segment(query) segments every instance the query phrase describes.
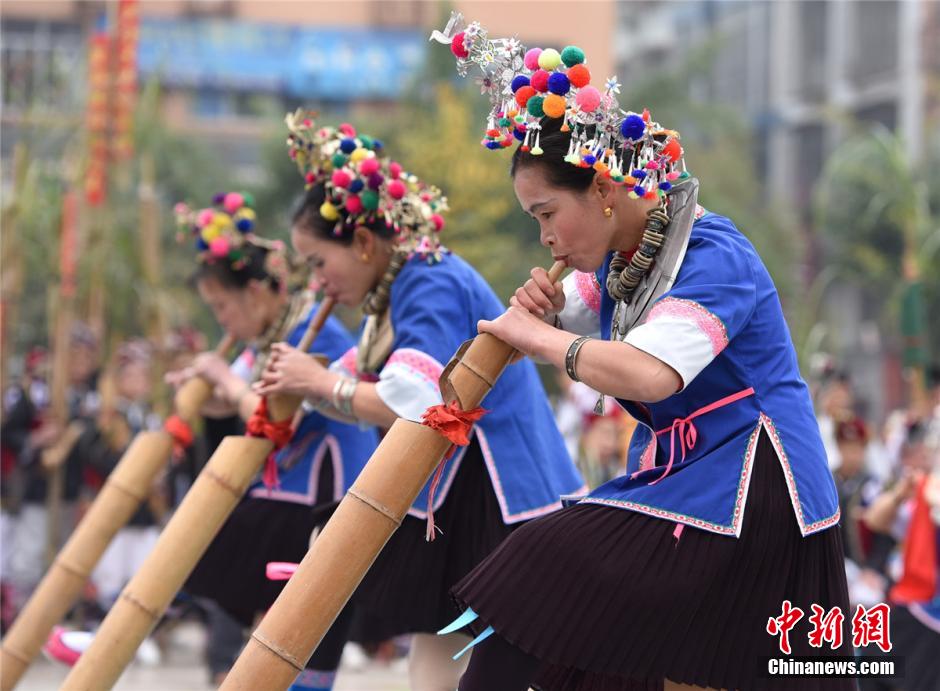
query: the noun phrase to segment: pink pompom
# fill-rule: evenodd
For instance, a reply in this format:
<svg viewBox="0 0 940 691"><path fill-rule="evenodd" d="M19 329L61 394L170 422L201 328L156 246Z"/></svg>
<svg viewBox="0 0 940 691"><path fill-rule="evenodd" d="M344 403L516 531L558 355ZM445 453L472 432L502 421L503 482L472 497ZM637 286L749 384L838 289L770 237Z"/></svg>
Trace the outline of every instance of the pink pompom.
<svg viewBox="0 0 940 691"><path fill-rule="evenodd" d="M211 209L206 208L201 210L198 214L197 219L197 225L200 227L204 227L211 223L214 217L215 212Z"/></svg>
<svg viewBox="0 0 940 691"><path fill-rule="evenodd" d="M548 83L550 75L548 72L542 69L537 69L532 75L530 79L530 86L537 90L536 91L544 93L548 90Z"/></svg>
<svg viewBox="0 0 940 691"><path fill-rule="evenodd" d="M394 199L400 199L406 194L406 186L399 180L393 180L388 183L387 188L389 195Z"/></svg>
<svg viewBox="0 0 940 691"><path fill-rule="evenodd" d="M438 214L434 214L429 217L435 228L435 231L440 232L444 226L445 222L442 216Z"/></svg>
<svg viewBox="0 0 940 691"><path fill-rule="evenodd" d="M359 170L362 175L369 176L377 172L378 172L380 166L378 160L374 158L368 158L359 163Z"/></svg>
<svg viewBox="0 0 940 691"><path fill-rule="evenodd" d="M678 171L673 171L668 173L667 172L666 179L671 182L672 182L676 180L680 177L681 173Z"/></svg>
<svg viewBox="0 0 940 691"><path fill-rule="evenodd" d="M224 257L228 254L230 247L230 243L228 237L224 236L220 236L212 240L209 244L209 250L212 256L221 258Z"/></svg>
<svg viewBox="0 0 940 691"><path fill-rule="evenodd" d="M244 201L243 196L238 193L233 192L225 195L223 206L226 211L231 214L237 211L243 205Z"/></svg>
<svg viewBox="0 0 940 691"><path fill-rule="evenodd" d="M389 166L389 174L392 179L396 180L400 177L402 170L402 166L396 162L392 162Z"/></svg>
<svg viewBox="0 0 940 691"><path fill-rule="evenodd" d="M538 59L543 49L535 47L537 48L532 48L527 51L524 57L524 63L527 68L531 70L538 70L539 68Z"/></svg>
<svg viewBox="0 0 940 691"><path fill-rule="evenodd" d="M598 90L592 86L586 86L579 91L576 97L576 103L583 112L592 112L597 108L601 101L601 96Z"/></svg>
<svg viewBox="0 0 940 691"><path fill-rule="evenodd" d="M345 189L351 183L351 176L344 170L340 169L333 172L331 179L332 184L336 187Z"/></svg>
<svg viewBox="0 0 940 691"><path fill-rule="evenodd" d="M356 137L356 131L353 125L349 123L343 123L337 128L340 132L348 137Z"/></svg>
<svg viewBox="0 0 940 691"><path fill-rule="evenodd" d="M174 213L177 215L182 215L186 214L189 210L188 206L182 202L178 202L174 207Z"/></svg>
<svg viewBox="0 0 940 691"><path fill-rule="evenodd" d="M462 59L469 56L469 52L465 45L465 35L464 31L454 35L450 48L455 57Z"/></svg>
<svg viewBox="0 0 940 691"><path fill-rule="evenodd" d="M348 214L353 215L359 214L363 210L363 205L361 199L358 195L349 195L345 201L345 208Z"/></svg>

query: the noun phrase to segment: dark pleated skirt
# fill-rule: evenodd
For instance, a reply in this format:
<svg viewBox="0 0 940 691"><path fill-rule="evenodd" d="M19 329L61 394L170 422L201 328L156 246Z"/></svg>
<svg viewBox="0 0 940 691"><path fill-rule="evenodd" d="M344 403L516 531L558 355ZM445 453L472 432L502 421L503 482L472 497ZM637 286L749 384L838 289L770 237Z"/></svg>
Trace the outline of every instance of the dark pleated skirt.
<svg viewBox="0 0 940 691"><path fill-rule="evenodd" d="M266 578L266 564L271 561L278 561L299 563L307 553L311 533L317 527L325 524L338 504L332 497L333 469L328 451L321 466L316 502L313 506L253 497L243 497L195 568L183 588L187 593L212 599L243 626L250 626L257 614L264 612L274 603L287 581L272 581Z"/></svg>
<svg viewBox="0 0 940 691"><path fill-rule="evenodd" d="M763 679L760 657L779 657L778 639L766 633L768 618L780 616L785 598L806 611L804 618L789 636L794 655L836 654L830 649L815 650L808 645L810 605L839 606L847 616L844 640L851 641L848 628L849 608L840 532L833 528L802 538L795 518L780 464L766 434L761 434L740 539L686 527L677 544L673 533L676 524L627 510L582 503L524 525L454 589L459 604L471 607L480 615L481 627L489 623L505 639L543 662L534 687L546 691L625 691L662 689L664 678L680 683L730 690L797 689L855 689L854 680Z"/></svg>
<svg viewBox="0 0 940 691"><path fill-rule="evenodd" d="M443 530L432 543L425 540L426 521L408 515L386 545L354 595L359 617L355 634L356 639L380 641L405 633L433 633L448 624L459 613L448 591L512 532L513 527L505 524L479 445L474 437L469 445L445 500L434 516L436 525Z"/></svg>

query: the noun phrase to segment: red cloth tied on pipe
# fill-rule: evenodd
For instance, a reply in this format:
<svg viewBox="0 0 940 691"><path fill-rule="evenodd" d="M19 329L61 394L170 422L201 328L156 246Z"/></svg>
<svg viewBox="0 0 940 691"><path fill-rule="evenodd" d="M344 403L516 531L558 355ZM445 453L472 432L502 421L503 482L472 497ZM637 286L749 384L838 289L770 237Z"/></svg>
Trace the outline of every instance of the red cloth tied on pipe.
<svg viewBox="0 0 940 691"><path fill-rule="evenodd" d="M179 416L174 414L167 418L164 423L164 430L172 437L174 444L173 453L175 458L181 458L185 452L193 442L194 438L194 434L189 424Z"/></svg>
<svg viewBox="0 0 940 691"><path fill-rule="evenodd" d="M469 437L473 424L485 415L488 411L480 407L467 411L461 409L456 401L446 404L441 404L429 407L422 416L423 424L438 432L450 441L451 445L436 469L428 492L427 520L426 541L434 541L436 533L433 515L433 504L434 496L441 479L446 462L450 459L458 446L465 446L469 444Z"/></svg>
<svg viewBox="0 0 940 691"><path fill-rule="evenodd" d="M277 451L289 443L293 435L292 417L279 422L270 421L266 398L262 397L256 409L247 422L246 429L248 436L269 439L275 447L266 460L262 478L263 483L269 490L278 486L278 475L276 459Z"/></svg>

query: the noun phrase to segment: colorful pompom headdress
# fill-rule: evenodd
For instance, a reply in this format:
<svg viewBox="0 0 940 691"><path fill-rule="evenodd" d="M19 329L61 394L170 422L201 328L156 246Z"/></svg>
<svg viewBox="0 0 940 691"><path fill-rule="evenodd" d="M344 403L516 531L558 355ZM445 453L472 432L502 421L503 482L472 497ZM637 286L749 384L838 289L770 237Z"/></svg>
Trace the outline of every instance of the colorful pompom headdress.
<svg viewBox="0 0 940 691"><path fill-rule="evenodd" d="M260 237L256 232L257 221L252 194L230 192L216 194L212 200L212 205L196 210L182 202L175 205L174 210L179 231L178 239L183 240L187 234L193 239L198 263L209 263L226 262L235 271L245 268L250 261L248 248L253 245L266 250L264 269L269 275L278 280L280 286L286 288L293 277L285 243L279 240L270 240Z"/></svg>
<svg viewBox="0 0 940 691"><path fill-rule="evenodd" d="M679 133L662 127L652 120L647 109L640 113L621 110L616 97L621 91L615 76L607 80L602 91L591 85L591 75L583 49L569 45L562 50L524 47L516 38L490 39L485 28L476 22L465 25L462 15L454 12L443 32L433 31L431 39L449 45L457 61L458 74L465 77L472 66L482 73L476 80L492 104L482 145L493 150L508 148L518 141L522 150L536 156L541 155L540 132L544 118L561 120L560 130L571 133L571 143L564 161L580 167L591 167L630 189L631 196L654 198L664 195L674 183L687 178Z"/></svg>
<svg viewBox="0 0 940 691"><path fill-rule="evenodd" d="M352 125L345 123L336 128L317 125L313 113L300 110L285 117L289 133L287 139L289 154L304 177L307 188L324 182L326 198L319 211L324 220L335 223L334 234L339 237L359 225L383 222L394 231L400 248L407 253L417 253L432 260L439 259L441 250L439 234L444 225L443 213L448 209L446 198L439 189L404 171L401 165L383 154L381 141L357 132Z"/></svg>

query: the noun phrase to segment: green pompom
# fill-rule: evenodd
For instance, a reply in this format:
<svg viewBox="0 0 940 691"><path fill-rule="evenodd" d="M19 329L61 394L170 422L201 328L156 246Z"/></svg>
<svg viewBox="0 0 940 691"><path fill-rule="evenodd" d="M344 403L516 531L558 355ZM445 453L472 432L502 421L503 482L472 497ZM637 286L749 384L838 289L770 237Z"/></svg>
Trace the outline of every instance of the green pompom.
<svg viewBox="0 0 940 691"><path fill-rule="evenodd" d="M366 135L359 135L359 139L361 142L363 147L367 149L372 150L374 146L374 141L370 136Z"/></svg>
<svg viewBox="0 0 940 691"><path fill-rule="evenodd" d="M332 157L332 163L335 168L339 168L345 165L347 158L344 154L340 153L335 153Z"/></svg>
<svg viewBox="0 0 940 691"><path fill-rule="evenodd" d="M569 68L584 62L585 55L583 50L575 46L566 46L561 53L561 59L565 65Z"/></svg>
<svg viewBox="0 0 940 691"><path fill-rule="evenodd" d="M527 103L527 110L530 115L534 117L540 118L544 116L543 104L544 102L544 97L540 96L532 96Z"/></svg>
<svg viewBox="0 0 940 691"><path fill-rule="evenodd" d="M499 119L498 124L501 127L508 127L512 125L512 121L509 117L504 117Z"/></svg>
<svg viewBox="0 0 940 691"><path fill-rule="evenodd" d="M361 199L363 206L366 210L374 211L378 208L379 200L378 194L373 190L366 190L361 195Z"/></svg>
<svg viewBox="0 0 940 691"><path fill-rule="evenodd" d="M249 207L254 207L255 201L253 195L249 193L242 193L243 201L244 206Z"/></svg>

